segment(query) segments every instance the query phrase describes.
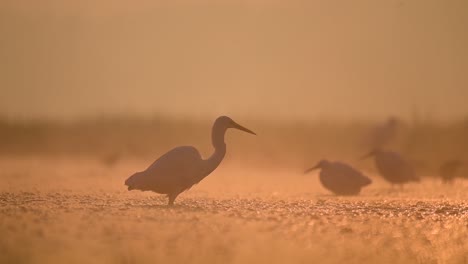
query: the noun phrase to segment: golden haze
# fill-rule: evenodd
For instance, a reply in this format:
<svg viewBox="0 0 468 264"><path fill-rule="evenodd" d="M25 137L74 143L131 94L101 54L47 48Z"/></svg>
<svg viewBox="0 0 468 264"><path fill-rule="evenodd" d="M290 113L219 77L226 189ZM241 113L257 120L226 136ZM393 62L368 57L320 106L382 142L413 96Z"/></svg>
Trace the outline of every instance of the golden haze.
<svg viewBox="0 0 468 264"><path fill-rule="evenodd" d="M274 119L360 118L375 119L393 115L407 117L416 112L426 113L438 119L456 119L466 116L468 109L465 99L468 95L468 36L466 32L468 3L462 0L444 1L370 1L196 1L51 1L5 0L0 5L1 64L0 69L0 113L17 118L49 118L70 119L101 115L140 115L151 116L155 113L204 118L224 114Z"/></svg>

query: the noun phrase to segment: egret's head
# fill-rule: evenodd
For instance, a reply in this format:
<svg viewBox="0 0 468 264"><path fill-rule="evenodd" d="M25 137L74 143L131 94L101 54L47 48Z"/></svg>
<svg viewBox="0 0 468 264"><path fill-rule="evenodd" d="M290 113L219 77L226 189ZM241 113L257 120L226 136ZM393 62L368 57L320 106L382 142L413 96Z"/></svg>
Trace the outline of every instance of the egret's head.
<svg viewBox="0 0 468 264"><path fill-rule="evenodd" d="M214 127L215 125L224 129L233 128L238 129L251 134L256 135L254 132L240 125L235 122L230 118L226 116L221 116L216 119Z"/></svg>
<svg viewBox="0 0 468 264"><path fill-rule="evenodd" d="M316 169L320 169L324 168L324 167L329 165L331 163L327 160L320 160L315 166L308 169L303 173L307 173L311 171Z"/></svg>

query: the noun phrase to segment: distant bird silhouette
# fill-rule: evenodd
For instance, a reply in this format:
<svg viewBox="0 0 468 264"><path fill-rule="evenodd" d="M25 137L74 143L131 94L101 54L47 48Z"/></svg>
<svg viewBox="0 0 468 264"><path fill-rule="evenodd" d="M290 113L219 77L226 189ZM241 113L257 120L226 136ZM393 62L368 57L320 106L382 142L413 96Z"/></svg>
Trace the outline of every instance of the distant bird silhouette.
<svg viewBox="0 0 468 264"><path fill-rule="evenodd" d="M379 149L375 149L361 158L374 157L376 166L379 172L384 179L393 184L403 185L403 184L414 181L419 181L419 179L416 175L414 169L409 162L408 162L397 153L390 151L386 151Z"/></svg>
<svg viewBox="0 0 468 264"><path fill-rule="evenodd" d="M129 190L151 191L162 194L168 195L168 205L173 205L174 201L178 195L184 191L189 189L194 185L198 183L216 169L225 156L226 150L226 145L224 141L224 137L225 133L228 128L235 128L256 135L252 131L236 123L230 118L226 116L222 116L216 119L212 128L212 141L215 151L208 159L203 159L197 149L191 146L185 146L177 147L168 152L155 161L152 165L145 170L134 174L128 178L125 182Z"/></svg>
<svg viewBox="0 0 468 264"><path fill-rule="evenodd" d="M112 152L114 153L109 153L101 157L101 163L107 166L108 167L112 167L116 165L119 161L121 158L121 154L118 152Z"/></svg>
<svg viewBox="0 0 468 264"><path fill-rule="evenodd" d="M366 186L372 183L371 179L370 179L357 170L350 166L344 163L340 162L332 162L325 160L321 160L318 164L311 168L306 170L304 173L307 173L315 169L321 169L319 176L320 181L323 186L327 189L338 195L356 195L360 193L362 187Z"/></svg>
<svg viewBox="0 0 468 264"><path fill-rule="evenodd" d="M452 183L454 179L458 176L457 174L460 169L464 164L465 163L461 161L456 159L452 159L445 162L440 166L439 170L439 174L442 178L442 180L446 183Z"/></svg>
<svg viewBox="0 0 468 264"><path fill-rule="evenodd" d="M385 123L378 126L373 129L370 135L370 147L374 149L375 148L379 148L383 147L388 144L393 140L394 140L397 134L398 125L399 123L398 119L394 117L389 117Z"/></svg>

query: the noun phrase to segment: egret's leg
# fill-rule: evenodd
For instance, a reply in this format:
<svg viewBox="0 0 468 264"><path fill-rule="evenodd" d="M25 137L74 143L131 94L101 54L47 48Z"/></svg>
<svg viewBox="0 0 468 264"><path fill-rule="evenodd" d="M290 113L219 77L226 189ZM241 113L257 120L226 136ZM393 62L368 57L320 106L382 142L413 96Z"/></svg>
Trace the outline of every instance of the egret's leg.
<svg viewBox="0 0 468 264"><path fill-rule="evenodd" d="M174 206L175 195L170 194L166 197L169 198L169 202L168 202L167 206Z"/></svg>
<svg viewBox="0 0 468 264"><path fill-rule="evenodd" d="M170 193L172 194L168 194L167 196L169 199L169 203L166 205L170 206L174 206L175 197L176 199L178 194L179 195L178 193Z"/></svg>

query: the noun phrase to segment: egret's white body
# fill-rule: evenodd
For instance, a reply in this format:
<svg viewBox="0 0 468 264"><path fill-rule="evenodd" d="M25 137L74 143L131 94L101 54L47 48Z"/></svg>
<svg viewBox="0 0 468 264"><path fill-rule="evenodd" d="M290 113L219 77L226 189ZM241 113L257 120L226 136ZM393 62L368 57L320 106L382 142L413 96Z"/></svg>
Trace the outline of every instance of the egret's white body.
<svg viewBox="0 0 468 264"><path fill-rule="evenodd" d="M198 183L216 169L225 156L226 150L226 145L224 141L224 137L225 133L228 128L235 128L255 135L255 133L241 126L228 117L220 116L214 123L212 130L212 141L215 151L208 159L203 159L197 149L191 146L186 146L176 147L162 156L144 171L138 172L129 177L125 182L129 190L153 191L162 194L167 194L169 201L169 205L172 205L177 196L184 191L189 189L194 185Z"/></svg>
<svg viewBox="0 0 468 264"><path fill-rule="evenodd" d="M360 193L362 187L366 186L372 183L371 179L366 176L359 171L347 164L340 162L331 162L326 160L322 160L315 166L305 171L307 173L315 169L321 169L319 176L320 181L323 186L327 189L338 195L356 195Z"/></svg>
<svg viewBox="0 0 468 264"><path fill-rule="evenodd" d="M372 156L375 158L375 162L377 169L383 178L389 182L393 184L404 184L413 181L419 181L414 169L409 162L406 161L402 156L395 152L377 149L372 151L363 158Z"/></svg>

